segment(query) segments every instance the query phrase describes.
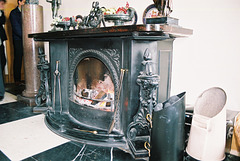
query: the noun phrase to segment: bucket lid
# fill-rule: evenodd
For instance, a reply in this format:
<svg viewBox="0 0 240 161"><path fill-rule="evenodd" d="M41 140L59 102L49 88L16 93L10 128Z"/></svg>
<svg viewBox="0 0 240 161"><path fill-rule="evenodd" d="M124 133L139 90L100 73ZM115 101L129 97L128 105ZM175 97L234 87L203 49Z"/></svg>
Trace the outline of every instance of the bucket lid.
<svg viewBox="0 0 240 161"><path fill-rule="evenodd" d="M226 94L224 90L218 87L214 87L206 90L198 97L194 107L194 113L197 114L205 116L211 118L215 116L222 110L226 103L227 98Z"/></svg>

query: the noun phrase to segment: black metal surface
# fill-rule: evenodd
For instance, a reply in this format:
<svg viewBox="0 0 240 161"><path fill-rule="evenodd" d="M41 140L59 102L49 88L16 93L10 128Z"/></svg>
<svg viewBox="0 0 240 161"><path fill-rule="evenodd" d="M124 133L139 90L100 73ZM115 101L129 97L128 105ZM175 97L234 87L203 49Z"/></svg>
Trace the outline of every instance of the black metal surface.
<svg viewBox="0 0 240 161"><path fill-rule="evenodd" d="M102 111L88 107L80 106L80 105L75 103L72 101L70 101L69 113L80 122L84 125L97 129L99 129L107 131L110 125L113 114L112 112Z"/></svg>
<svg viewBox="0 0 240 161"><path fill-rule="evenodd" d="M114 132L110 134L105 130L95 129L91 127L87 126L84 126L77 122L71 115L49 112L46 115L45 122L48 128L50 129L57 134L61 136L77 142L85 143L98 146L111 147L117 147L125 149L127 148L126 145L123 134L115 133Z"/></svg>
<svg viewBox="0 0 240 161"><path fill-rule="evenodd" d="M161 106L153 112L153 125L151 139L151 152L150 161L162 160L167 161L182 161L184 156L184 149L185 139L184 135L185 113L185 92L184 92L180 94L179 95L170 97L169 99L162 104L162 108Z"/></svg>
<svg viewBox="0 0 240 161"><path fill-rule="evenodd" d="M137 82L140 87L139 100L139 104L138 111L134 117L133 116L133 121L128 125L127 136L128 143L130 147L130 149L132 153L135 158L148 158L150 154L149 151L151 150L146 147L146 143L150 145L150 138L152 126L152 112L157 103L156 100L156 92L158 87L159 81L159 75L156 75L155 72L152 58L152 54L149 50L148 47L144 52L142 64L143 65L143 69L140 73L140 74L137 78Z"/></svg>

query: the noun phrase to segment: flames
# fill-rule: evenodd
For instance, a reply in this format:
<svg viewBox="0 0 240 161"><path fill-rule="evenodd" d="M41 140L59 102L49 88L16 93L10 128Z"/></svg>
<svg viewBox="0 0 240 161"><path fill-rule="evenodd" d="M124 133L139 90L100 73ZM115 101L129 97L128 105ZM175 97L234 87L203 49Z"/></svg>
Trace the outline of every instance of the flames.
<svg viewBox="0 0 240 161"><path fill-rule="evenodd" d="M99 107L105 107L106 106L106 102L104 101L99 103Z"/></svg>
<svg viewBox="0 0 240 161"><path fill-rule="evenodd" d="M109 94L113 94L115 92L113 90L107 89L107 92L105 93Z"/></svg>
<svg viewBox="0 0 240 161"><path fill-rule="evenodd" d="M74 98L75 102L80 103L78 104L85 105L91 107L95 108L93 109L98 109L104 111L113 112L114 110L114 91L110 89L112 88L107 88L107 89L103 91L103 90L87 89L75 89L76 91L74 94Z"/></svg>
<svg viewBox="0 0 240 161"><path fill-rule="evenodd" d="M114 111L114 86L111 75L107 67L99 60L95 58L85 58L79 63L75 72L75 80L76 84L74 84L74 92L73 101L77 102L78 104L105 111Z"/></svg>

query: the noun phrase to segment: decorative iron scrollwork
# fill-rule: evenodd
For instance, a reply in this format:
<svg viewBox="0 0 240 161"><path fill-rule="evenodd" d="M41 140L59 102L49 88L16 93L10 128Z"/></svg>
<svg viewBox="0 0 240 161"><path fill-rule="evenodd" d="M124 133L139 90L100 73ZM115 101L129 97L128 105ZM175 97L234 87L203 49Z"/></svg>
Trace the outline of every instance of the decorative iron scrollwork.
<svg viewBox="0 0 240 161"><path fill-rule="evenodd" d="M37 66L37 67L40 71L40 80L41 82L40 87L38 91L38 93L35 98L35 102L38 107L41 106L43 106L43 104L46 104L47 107L50 107L52 103L51 98L51 94L50 79L49 75L50 71L49 72L50 68L48 61L45 58L46 54L45 56L44 52L42 48L39 48L39 52L38 56L39 58L39 62Z"/></svg>
<svg viewBox="0 0 240 161"><path fill-rule="evenodd" d="M144 53L142 64L144 68L140 73L140 74L137 79L137 83L140 87L140 103L137 114L134 117L132 122L128 125L127 134L128 143L131 150L135 156L147 157L149 156L149 152L144 146L145 142L150 143L150 136L152 125L152 114L153 108L157 105L156 96L156 90L158 86L159 79L158 75L154 74L154 71L152 59L149 49L146 49ZM139 147L142 147L141 150L139 150ZM138 150L135 148L138 147Z"/></svg>
<svg viewBox="0 0 240 161"><path fill-rule="evenodd" d="M78 53L79 53L84 49L80 48L70 48L69 51L69 62L72 62ZM71 64L72 63L69 63L69 68Z"/></svg>
<svg viewBox="0 0 240 161"><path fill-rule="evenodd" d="M110 56L108 57L114 62L114 66L115 64L117 68L117 71L120 71L120 53L118 49L99 49Z"/></svg>

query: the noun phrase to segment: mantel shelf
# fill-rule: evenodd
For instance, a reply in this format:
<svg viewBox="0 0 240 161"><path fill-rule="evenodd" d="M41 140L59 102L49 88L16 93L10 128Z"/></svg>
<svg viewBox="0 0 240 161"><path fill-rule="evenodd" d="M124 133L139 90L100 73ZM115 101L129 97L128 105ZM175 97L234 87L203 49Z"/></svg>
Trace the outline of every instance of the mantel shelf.
<svg viewBox="0 0 240 161"><path fill-rule="evenodd" d="M125 36L131 36L137 39L151 38L156 40L166 38L172 38L185 37L189 36L193 34L193 30L180 27L181 26L174 26L163 24L164 25L160 25L160 29L159 30L155 30L155 25L148 25L150 26L142 25L117 26L108 27L92 28L75 30L59 31L52 31L41 33L39 33L29 34L29 38L34 38L34 40L39 41L47 41L59 39L73 39L87 37L94 37Z"/></svg>

